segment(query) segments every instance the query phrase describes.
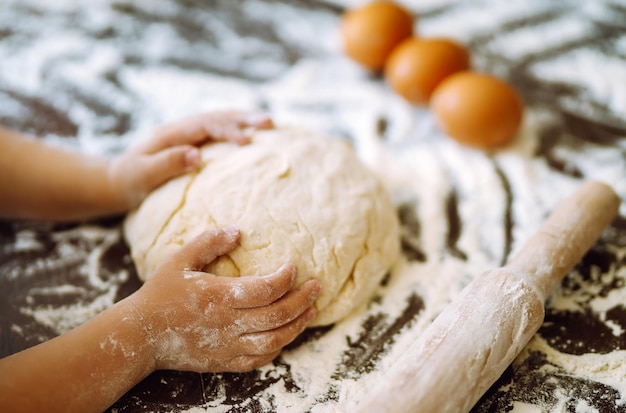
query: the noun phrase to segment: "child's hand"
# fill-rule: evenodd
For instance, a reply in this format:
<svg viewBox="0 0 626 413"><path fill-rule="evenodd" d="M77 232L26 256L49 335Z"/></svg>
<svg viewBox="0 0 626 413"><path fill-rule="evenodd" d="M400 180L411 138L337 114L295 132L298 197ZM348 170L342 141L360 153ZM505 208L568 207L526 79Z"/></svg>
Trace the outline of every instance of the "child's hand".
<svg viewBox="0 0 626 413"><path fill-rule="evenodd" d="M250 276L236 278L230 277L219 277L201 270L217 257L233 250L239 243L239 231L233 226L222 230L205 232L183 247L161 266L134 295L135 305L144 321L154 354L155 369L172 369L205 372L229 371L240 372L251 370L270 362L280 353L281 349L302 332L315 315L312 305L319 294L321 286L317 280L310 280L293 289L296 267L287 263L274 273L260 277Z"/></svg>
<svg viewBox="0 0 626 413"><path fill-rule="evenodd" d="M170 179L183 173L191 171L200 166L200 153L197 147L211 140L224 140L242 144L250 142L245 133L249 129L268 129L273 127L272 120L265 114L254 112L225 111L197 115L159 128L152 139L130 148L123 154L110 163L108 171L109 178L115 191L120 197L121 210L127 210L137 206L149 192Z"/></svg>

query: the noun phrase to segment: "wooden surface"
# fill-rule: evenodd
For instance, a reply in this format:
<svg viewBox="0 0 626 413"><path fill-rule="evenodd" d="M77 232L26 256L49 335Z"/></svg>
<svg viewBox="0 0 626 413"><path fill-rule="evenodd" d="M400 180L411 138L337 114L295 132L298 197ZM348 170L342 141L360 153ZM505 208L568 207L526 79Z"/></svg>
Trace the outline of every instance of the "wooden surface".
<svg viewBox="0 0 626 413"><path fill-rule="evenodd" d="M159 124L198 111L225 107L258 108L270 111L278 122L308 127L352 141L362 157L389 182L403 225L403 263L386 279L368 306L347 320L332 327L309 330L268 367L244 374L202 374L163 371L153 374L117 402L110 412L181 411L194 408L217 412L350 411L408 345L407 339L422 330L476 275L505 263L537 228L561 198L589 177L610 182L624 201L626 197L626 8L621 1L452 2L448 1L407 2L419 15L417 26L422 35L452 35L470 48L474 67L502 77L520 89L527 107L525 125L517 142L509 149L488 154L457 146L435 129L429 110L409 107L390 92L382 80L346 62L338 48L336 28L346 1L246 1L102 0L93 2L28 0L0 0L0 124L58 143L97 153L115 154ZM626 352L626 312L623 299L626 287L626 213L625 208L547 302L546 320L531 343L471 411L624 412L626 378L618 372L604 377L596 369ZM0 221L0 355L10 354L63 333L140 287L122 235L121 219L65 224ZM582 371L568 361L592 359Z"/></svg>

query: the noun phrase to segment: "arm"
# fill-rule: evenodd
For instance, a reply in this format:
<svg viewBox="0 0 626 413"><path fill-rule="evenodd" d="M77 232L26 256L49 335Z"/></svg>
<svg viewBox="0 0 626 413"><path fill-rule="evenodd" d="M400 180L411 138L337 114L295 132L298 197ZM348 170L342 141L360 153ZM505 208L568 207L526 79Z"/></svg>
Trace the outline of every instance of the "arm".
<svg viewBox="0 0 626 413"><path fill-rule="evenodd" d="M153 139L130 148L118 158L108 159L48 145L40 140L24 137L4 129L0 130L0 218L52 219L57 220L78 220L122 213L138 205L149 192L171 178L194 169L200 165L200 153L196 147L212 139L233 141L242 144L246 143L245 128L272 128L272 122L266 115L231 111L210 113L196 116L162 127L156 131Z"/></svg>
<svg viewBox="0 0 626 413"><path fill-rule="evenodd" d="M239 232L232 227L221 231L206 232L182 248L160 267L138 291L74 330L47 342L0 360L0 411L21 412L43 411L50 412L101 412L155 369L172 369L202 372L229 371L247 371L268 363L276 357L284 346L293 340L315 316L311 305L320 292L319 282L311 280L294 289L295 266L285 264L275 273L261 277L218 277L200 270L218 256L232 251L239 242Z"/></svg>

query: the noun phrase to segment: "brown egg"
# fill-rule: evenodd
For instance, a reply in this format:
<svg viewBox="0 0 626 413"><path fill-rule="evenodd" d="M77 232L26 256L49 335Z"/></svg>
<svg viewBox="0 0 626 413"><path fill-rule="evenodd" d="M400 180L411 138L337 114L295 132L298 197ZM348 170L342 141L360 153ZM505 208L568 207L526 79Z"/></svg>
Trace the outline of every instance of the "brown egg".
<svg viewBox="0 0 626 413"><path fill-rule="evenodd" d="M408 10L398 4L391 1L382 1L378 0L368 4L362 7L350 10L342 16L340 29L344 51L351 59L373 71L378 71L382 69L389 54L402 41L413 34L414 17Z"/></svg>
<svg viewBox="0 0 626 413"><path fill-rule="evenodd" d="M431 104L432 110L441 129L452 138L463 144L479 148L491 148L503 145L511 141L520 126L523 114L523 102L517 91L509 84L493 76L469 71L456 73L444 80L435 91L432 97Z"/></svg>
<svg viewBox="0 0 626 413"><path fill-rule="evenodd" d="M431 95L440 82L452 74L469 68L470 56L465 48L453 40L442 38L422 38L412 37L404 41L393 50L386 63L384 75L391 88L408 102L419 105L425 105L429 102Z"/></svg>

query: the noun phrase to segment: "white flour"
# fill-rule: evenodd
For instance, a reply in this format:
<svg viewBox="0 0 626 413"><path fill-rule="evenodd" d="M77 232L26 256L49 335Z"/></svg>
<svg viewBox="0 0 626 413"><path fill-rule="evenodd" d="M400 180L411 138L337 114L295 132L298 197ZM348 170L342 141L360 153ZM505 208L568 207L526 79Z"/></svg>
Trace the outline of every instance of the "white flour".
<svg viewBox="0 0 626 413"><path fill-rule="evenodd" d="M626 404L626 351L622 350L604 354L595 354L589 353L581 355L572 355L559 352L550 347L540 336L536 336L518 358L517 363L523 361L530 351L540 351L547 355L547 360L556 366L563 369L573 375L579 375L600 383L603 383L618 390L621 395L620 403Z"/></svg>
<svg viewBox="0 0 626 413"><path fill-rule="evenodd" d="M21 309L22 314L32 317L36 322L48 328L56 334L62 334L90 319L114 303L117 295L119 286L128 279L128 270L121 270L117 273L103 274L100 267L102 256L120 237L120 229L107 229L87 226L80 228L52 233L56 248L47 259L39 259L15 270L8 274L9 277L26 277L37 278L50 273L76 271L76 284L58 284L32 288L25 300L25 304ZM17 233L17 245L22 252L25 248L39 250L43 247L41 243L32 239L32 231L26 229ZM71 303L61 306L48 304L46 298L66 296ZM16 330L20 326L14 326ZM30 240L27 244L26 239Z"/></svg>
<svg viewBox="0 0 626 413"><path fill-rule="evenodd" d="M543 108L529 107L518 141L492 155L460 146L438 132L430 112L407 104L338 53L335 15L314 12L307 24L288 4L280 5L280 13L266 5L248 2L241 11L259 16L262 21L290 20L277 35L312 53L311 59L301 60L288 69L276 62L281 52L251 38L240 38L224 25L218 35L227 37L232 56L218 63L224 72L239 70L243 58L256 49L268 56L240 69L258 82L155 63L170 51L189 47L166 24L152 25L145 33L142 54L148 63L120 68L116 79L127 94L100 80L104 73L123 64L122 48L104 41L95 47L77 31L54 33L54 27L30 48L0 49L0 80L28 93L47 88L56 106L66 108L69 116L80 128L74 146L91 153L117 153L132 141L147 138L155 125L205 110L229 107L248 109L264 104L279 124L294 124L353 139L356 152L387 184L396 203L415 215L421 227L413 242L428 259L398 262L386 285L379 288L377 299L329 331L282 354L278 365L261 368L258 376L277 380L260 394L257 401L269 411L274 400L278 412L311 411L315 413L349 412L418 335L473 277L509 258L543 221L547 212L578 187L579 180L553 171L544 158L533 156L543 139L542 132L559 123L555 114ZM102 255L120 239L119 229L83 226L52 234L56 249L45 259L35 259L25 267L10 268L4 277L44 277L59 271L74 271L77 284L49 284L32 290L21 308L22 314L60 335L112 305L129 274L126 270L102 271ZM626 74L623 61L591 51L580 51L531 65L531 72L539 78L584 86L583 97L604 102L615 113L626 113ZM551 309L593 314L617 337L623 337L625 327L608 317L610 310L626 303L626 274L623 266L595 276L605 278L600 286L573 272L568 280L581 284L578 290L559 288L550 300ZM540 48L580 38L591 30L585 12L605 18L603 11L589 5L578 12L540 26L537 30L513 31L498 38L484 40L484 50L511 60L526 58ZM626 354L621 351L576 356L557 351L538 335L513 364L519 370L535 350L543 353L554 368L617 389L626 405ZM426 35L448 35L463 40L490 32L493 26L551 6L528 7L528 2L520 0L495 5L488 15L477 5L468 4L452 12L420 20L417 27ZM586 175L612 184L622 199L626 199L626 166L620 152L609 146L587 142L555 149L553 155L578 167ZM407 300L419 295L424 307L394 335L372 367L359 372L367 357L352 370L345 367L348 350L358 348L365 320L382 315L389 321L398 319L407 308ZM56 83L76 87L98 96L120 111L132 113L132 127L121 140L113 133L97 133L111 119L101 118L47 85ZM80 9L93 27L105 27L114 16L111 10L96 5L108 3L49 2L24 1L52 11ZM3 247L6 254L40 252L47 248L31 229L22 229L12 244ZM514 412L565 411L572 395L559 389L557 403L539 407L522 400L513 401ZM459 237L449 246L447 209L452 191L457 199L457 215L464 226ZM514 201L510 212L514 223L509 252L504 221L508 193L500 175L505 175ZM187 412L229 412L233 406L221 404L227 397L218 390L216 399ZM405 1L409 6L429 12L452 2L434 0L423 2ZM169 13L173 3L161 2L151 6L137 4L159 15ZM48 296L73 297L70 304L56 308L45 303ZM612 281L621 286L602 296L597 289ZM576 412L594 412L585 401L577 401ZM220 25L220 17L204 13L197 17ZM25 327L14 324L10 329L17 334L29 335ZM132 32L132 21L119 20L118 27ZM59 70L44 71L50 61L61 62ZM46 139L66 145L68 140L50 134ZM311 33L328 33L311 45ZM623 262L626 247L612 252ZM292 377L298 389L288 388L285 378ZM484 67L486 59L476 55L477 67ZM326 1L335 4L358 4L354 1ZM86 60L66 58L87 53ZM506 68L494 67L493 72L506 72ZM380 134L381 118L387 125Z"/></svg>

